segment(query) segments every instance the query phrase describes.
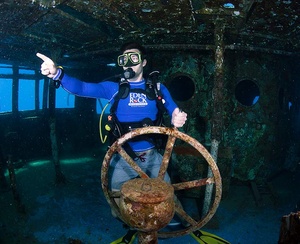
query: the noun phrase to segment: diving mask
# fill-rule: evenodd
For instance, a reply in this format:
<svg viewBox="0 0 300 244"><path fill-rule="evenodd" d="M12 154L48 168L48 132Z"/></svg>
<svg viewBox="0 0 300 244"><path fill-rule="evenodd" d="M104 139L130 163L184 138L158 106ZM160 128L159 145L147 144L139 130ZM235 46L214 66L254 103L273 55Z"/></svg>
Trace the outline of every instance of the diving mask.
<svg viewBox="0 0 300 244"><path fill-rule="evenodd" d="M135 66L141 63L142 63L142 58L140 53L136 52L127 52L129 53L125 53L119 56L118 57L118 65L121 66L126 67L130 67Z"/></svg>

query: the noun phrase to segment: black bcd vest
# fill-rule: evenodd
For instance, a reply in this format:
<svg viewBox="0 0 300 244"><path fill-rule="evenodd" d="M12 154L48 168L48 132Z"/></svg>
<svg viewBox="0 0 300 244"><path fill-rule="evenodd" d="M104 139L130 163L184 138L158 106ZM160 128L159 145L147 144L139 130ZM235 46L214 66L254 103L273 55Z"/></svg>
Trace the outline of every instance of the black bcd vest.
<svg viewBox="0 0 300 244"><path fill-rule="evenodd" d="M109 137L110 145L118 138L130 131L131 129L144 127L149 126L163 126L163 116L166 111L163 102L163 97L161 92L157 85L158 71L155 71L150 74L146 81L146 85L145 89L130 89L130 84L125 78L121 78L119 85L119 90L117 95L115 96L114 101L111 107L109 116L108 117L108 122L110 130ZM130 92L137 92L145 94L149 100L156 100L156 104L158 109L158 113L154 122L149 118L145 118L144 120L139 122L125 123L120 122L115 114L120 100L127 98ZM134 152L130 149L128 143L123 146L130 156L134 158ZM144 140L149 140L149 136L147 135L137 138L141 141L141 137ZM159 144L156 139L153 143ZM151 140L153 141L153 137Z"/></svg>

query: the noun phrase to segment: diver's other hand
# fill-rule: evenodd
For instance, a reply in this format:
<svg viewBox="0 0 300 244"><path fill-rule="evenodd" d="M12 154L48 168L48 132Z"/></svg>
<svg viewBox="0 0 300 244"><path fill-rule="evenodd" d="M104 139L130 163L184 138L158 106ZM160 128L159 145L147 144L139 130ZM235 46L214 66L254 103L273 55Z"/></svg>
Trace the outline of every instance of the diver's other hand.
<svg viewBox="0 0 300 244"><path fill-rule="evenodd" d="M53 78L57 73L57 68L54 62L48 57L40 53L36 53L36 56L42 59L43 61L43 63L41 65L41 73L49 78Z"/></svg>
<svg viewBox="0 0 300 244"><path fill-rule="evenodd" d="M184 112L179 110L181 109L177 108L173 110L172 116L171 123L176 127L178 128L183 126L185 123L187 119L187 114Z"/></svg>

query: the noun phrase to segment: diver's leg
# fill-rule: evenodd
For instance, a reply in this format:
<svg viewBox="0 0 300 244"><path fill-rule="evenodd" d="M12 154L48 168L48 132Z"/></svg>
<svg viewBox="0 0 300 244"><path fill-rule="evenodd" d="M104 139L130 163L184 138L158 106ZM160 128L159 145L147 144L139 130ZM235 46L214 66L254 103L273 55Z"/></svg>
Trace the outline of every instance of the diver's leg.
<svg viewBox="0 0 300 244"><path fill-rule="evenodd" d="M150 149L144 153L144 157L145 163L141 162L139 164L142 169L148 174L150 178L156 178L158 175L159 171L161 167L162 159L163 158L161 154L155 149ZM166 182L170 183L171 181L168 173L166 172L164 179Z"/></svg>
<svg viewBox="0 0 300 244"><path fill-rule="evenodd" d="M110 179L110 189L113 191L120 191L122 185L126 182L138 176L137 172L134 170L132 168L119 154L115 154L117 155L114 155L111 161L112 173ZM119 198L115 198L115 202L119 207ZM112 209L112 215L117 218L117 216Z"/></svg>

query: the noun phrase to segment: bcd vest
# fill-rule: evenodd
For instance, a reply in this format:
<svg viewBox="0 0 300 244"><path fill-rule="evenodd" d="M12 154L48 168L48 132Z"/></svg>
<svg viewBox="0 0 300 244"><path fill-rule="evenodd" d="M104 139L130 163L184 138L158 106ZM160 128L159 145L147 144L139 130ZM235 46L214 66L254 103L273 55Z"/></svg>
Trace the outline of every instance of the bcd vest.
<svg viewBox="0 0 300 244"><path fill-rule="evenodd" d="M107 119L108 123L105 127L109 132L110 145L118 138L127 133L133 129L138 128L150 126L163 126L163 115L166 111L163 100L162 94L160 90L160 85L157 81L158 70L151 73L146 81L146 85L145 89L131 89L128 81L123 77L119 83L119 90L117 95L115 96L114 101L111 107L109 115ZM157 119L153 122L150 118L146 118L141 121L137 122L131 122L121 123L115 114L120 100L127 98L130 92L137 92L145 94L149 100L156 100L156 105L158 109ZM124 147L129 154L131 156L134 158L133 152L128 152L133 150L128 148L129 145L124 145ZM145 135L147 136L138 137L138 140L149 140L149 135ZM153 141L153 137L151 140Z"/></svg>

